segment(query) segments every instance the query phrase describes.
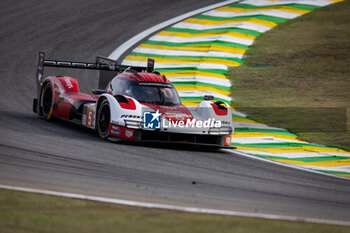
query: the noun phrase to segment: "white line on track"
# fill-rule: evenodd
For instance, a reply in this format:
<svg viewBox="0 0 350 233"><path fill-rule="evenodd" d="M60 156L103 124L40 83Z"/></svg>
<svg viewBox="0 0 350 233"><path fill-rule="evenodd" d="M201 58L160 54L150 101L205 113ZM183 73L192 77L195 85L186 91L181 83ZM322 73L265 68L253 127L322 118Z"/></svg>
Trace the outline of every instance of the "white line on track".
<svg viewBox="0 0 350 233"><path fill-rule="evenodd" d="M225 1L205 7L189 12L168 20L163 22L148 29L136 35L121 45L116 49L109 55L109 58L116 60L117 60L130 48L145 38L158 31L173 24L178 22L195 15L226 5L240 1L238 0L227 0L229 1Z"/></svg>
<svg viewBox="0 0 350 233"><path fill-rule="evenodd" d="M244 153L237 150L231 151L233 150L226 149L222 149L225 151L230 153L237 154L253 159L261 161L263 161L281 166L287 167L308 172L331 177L335 178L342 179L350 181L350 178L345 177L331 174L314 170L307 168L295 165L283 163L271 160Z"/></svg>
<svg viewBox="0 0 350 233"><path fill-rule="evenodd" d="M189 23L181 22L172 26L172 27L177 28L187 29L200 30L206 30L224 28L230 28L234 27L251 30L263 33L271 29L273 27L264 26L259 24L247 22L229 23L228 23L209 25L197 23Z"/></svg>
<svg viewBox="0 0 350 233"><path fill-rule="evenodd" d="M266 219L275 220L297 221L313 223L328 224L350 226L350 222L344 221L331 220L312 218L305 218L290 216L283 216L270 214L256 213L222 210L190 207L186 207L171 205L160 204L141 202L110 198L79 194L70 193L53 191L21 187L4 185L0 185L1 190L2 189L34 193L41 194L79 199L115 204L132 206L134 207L138 207L153 208L170 210L194 213L211 214L224 215L246 217L250 217Z"/></svg>
<svg viewBox="0 0 350 233"><path fill-rule="evenodd" d="M204 15L219 17L226 18L244 16L265 15L270 16L278 17L282 18L291 19L297 17L301 15L300 13L293 13L279 10L275 9L271 9L273 10L260 10L245 12L231 12L218 10L214 10L207 12L204 13Z"/></svg>
<svg viewBox="0 0 350 233"><path fill-rule="evenodd" d="M181 43L200 42L204 42L219 41L233 43L237 43L245 45L252 45L254 41L255 40L249 39L245 39L238 37L222 35L202 36L188 37L168 36L153 35L149 40L162 42L162 41L174 43Z"/></svg>

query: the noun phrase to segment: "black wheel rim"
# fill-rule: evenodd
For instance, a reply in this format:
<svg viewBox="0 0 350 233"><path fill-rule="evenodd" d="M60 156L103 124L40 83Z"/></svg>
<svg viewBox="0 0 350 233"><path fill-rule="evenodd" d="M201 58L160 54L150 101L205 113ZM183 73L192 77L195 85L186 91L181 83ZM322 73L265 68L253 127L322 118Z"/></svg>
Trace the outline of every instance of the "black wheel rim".
<svg viewBox="0 0 350 233"><path fill-rule="evenodd" d="M44 90L43 97L42 107L44 115L48 115L51 109L52 105L52 94L51 85L48 84L45 88Z"/></svg>
<svg viewBox="0 0 350 233"><path fill-rule="evenodd" d="M110 110L108 105L103 105L100 111L99 119L98 124L99 122L99 127L100 131L102 134L106 134L109 128L110 118Z"/></svg>

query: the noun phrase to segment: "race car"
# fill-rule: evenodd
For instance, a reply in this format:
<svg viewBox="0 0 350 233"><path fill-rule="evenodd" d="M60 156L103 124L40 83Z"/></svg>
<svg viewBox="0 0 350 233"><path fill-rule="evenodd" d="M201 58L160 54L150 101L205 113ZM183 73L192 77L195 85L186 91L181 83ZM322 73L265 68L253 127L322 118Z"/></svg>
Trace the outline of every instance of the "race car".
<svg viewBox="0 0 350 233"><path fill-rule="evenodd" d="M33 101L33 111L46 120L57 118L76 123L96 131L101 138L113 141L155 141L159 142L191 144L222 148L231 148L231 135L233 131L231 109L226 103L219 101L213 102L213 96L207 96L194 108L183 106L176 90L170 81L163 75L154 70L154 60L148 59L147 67L129 67L120 65L115 61L98 55L95 63L49 60L45 60L45 53L39 51L37 65L37 96ZM55 67L100 70L99 89L93 89L91 94L80 92L78 82L75 78L66 76L43 76L44 67Z"/></svg>

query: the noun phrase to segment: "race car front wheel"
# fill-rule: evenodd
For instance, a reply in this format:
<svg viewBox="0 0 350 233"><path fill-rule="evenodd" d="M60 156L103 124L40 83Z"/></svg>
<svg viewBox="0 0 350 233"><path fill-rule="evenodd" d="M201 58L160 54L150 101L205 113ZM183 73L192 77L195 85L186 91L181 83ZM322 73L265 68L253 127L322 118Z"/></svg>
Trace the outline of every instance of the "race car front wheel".
<svg viewBox="0 0 350 233"><path fill-rule="evenodd" d="M97 114L97 131L99 135L102 139L106 139L107 138L109 134L110 120L110 108L109 103L107 99L104 99L99 108Z"/></svg>
<svg viewBox="0 0 350 233"><path fill-rule="evenodd" d="M52 118L53 106L53 97L52 86L50 82L45 82L47 83L43 86L41 94L41 98L40 102L43 116L48 120L49 120Z"/></svg>

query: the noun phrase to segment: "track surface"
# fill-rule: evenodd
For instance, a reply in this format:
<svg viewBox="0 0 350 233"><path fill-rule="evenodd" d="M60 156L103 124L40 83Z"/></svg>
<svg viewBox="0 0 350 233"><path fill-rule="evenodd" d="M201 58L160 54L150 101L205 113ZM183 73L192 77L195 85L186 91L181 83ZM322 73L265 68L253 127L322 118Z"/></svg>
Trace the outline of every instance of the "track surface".
<svg viewBox="0 0 350 233"><path fill-rule="evenodd" d="M84 0L68 1L30 1L22 0L15 4L8 0L2 0L0 4L0 64L1 68L0 117L0 184L13 185L141 201L199 207L285 215L350 221L350 181L314 174L247 158L232 153L199 151L183 148L158 148L154 146L133 146L116 144L100 140L94 133L63 122L50 123L38 118L32 111L32 99L35 95L35 84L34 79L36 54L39 49L46 51L48 58L94 61L94 56L98 54L106 56L126 40L138 33L158 23L194 9L216 3L216 0L171 0L88 1ZM76 72L72 74L79 77L82 90L88 91L97 85L96 74L92 72ZM61 70L61 74L68 74Z"/></svg>

